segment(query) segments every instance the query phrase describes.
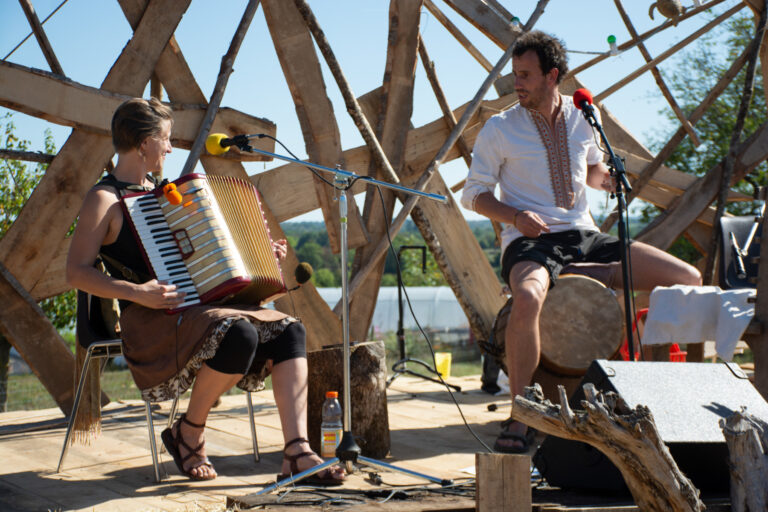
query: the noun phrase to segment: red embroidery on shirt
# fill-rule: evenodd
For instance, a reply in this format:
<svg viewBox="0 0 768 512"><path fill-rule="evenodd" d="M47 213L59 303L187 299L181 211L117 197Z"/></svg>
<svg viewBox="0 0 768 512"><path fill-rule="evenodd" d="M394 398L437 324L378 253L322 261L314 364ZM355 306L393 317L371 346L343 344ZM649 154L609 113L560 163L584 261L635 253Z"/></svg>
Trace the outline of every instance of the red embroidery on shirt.
<svg viewBox="0 0 768 512"><path fill-rule="evenodd" d="M554 130L551 130L548 122L542 114L534 110L528 110L539 133L542 142L546 149L551 181L557 207L572 209L575 205L575 195L573 189L571 168L567 137L567 129L564 115L560 112L555 121Z"/></svg>

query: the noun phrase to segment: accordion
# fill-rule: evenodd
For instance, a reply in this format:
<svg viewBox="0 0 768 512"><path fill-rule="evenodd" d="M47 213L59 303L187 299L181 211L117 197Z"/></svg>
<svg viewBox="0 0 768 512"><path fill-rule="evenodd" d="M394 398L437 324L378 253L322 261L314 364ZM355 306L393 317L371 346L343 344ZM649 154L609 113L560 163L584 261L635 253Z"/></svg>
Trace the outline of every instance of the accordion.
<svg viewBox="0 0 768 512"><path fill-rule="evenodd" d="M125 217L136 236L146 261L156 280L177 285L178 290L186 293L184 302L169 312L173 313L197 304L217 301L250 304L266 303L285 293L285 284L255 187L247 181L228 177L196 174L188 174L171 183L178 204L172 204L160 188L149 192L124 195L121 201Z"/></svg>

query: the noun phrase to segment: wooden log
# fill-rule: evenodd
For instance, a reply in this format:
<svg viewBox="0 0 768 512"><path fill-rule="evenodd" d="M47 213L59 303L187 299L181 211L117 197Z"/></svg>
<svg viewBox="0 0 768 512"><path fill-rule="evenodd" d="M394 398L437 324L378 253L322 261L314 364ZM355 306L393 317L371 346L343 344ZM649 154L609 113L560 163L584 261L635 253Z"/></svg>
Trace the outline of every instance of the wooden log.
<svg viewBox="0 0 768 512"><path fill-rule="evenodd" d="M484 453L476 453L476 511L481 512L494 512L498 511L513 512L530 512L532 507L531 479L530 474L531 458L527 455Z"/></svg>
<svg viewBox="0 0 768 512"><path fill-rule="evenodd" d="M745 512L763 510L768 510L768 424L762 419L752 416L744 408L719 421L729 452L729 463L731 474L730 490L731 500L731 511L736 512Z"/></svg>
<svg viewBox="0 0 768 512"><path fill-rule="evenodd" d="M54 123L110 137L110 122L112 115L118 106L133 95L118 94L104 89L98 89L57 77L53 74L7 62L0 61L0 105ZM182 102L170 105L174 111L174 124L171 136L173 146L189 150L196 136L205 112L205 101L199 102ZM223 107L219 111L213 123L213 130L229 133L265 133L275 136L276 128L272 122ZM274 151L274 142L267 138L254 140L254 147L268 151ZM236 153L239 160L266 160L269 158L251 153ZM230 152L226 158L235 159L235 152Z"/></svg>
<svg viewBox="0 0 768 512"><path fill-rule="evenodd" d="M663 249L668 248L714 199L719 188L720 177L724 164L722 160L686 190L677 203L662 213L638 235L637 239ZM731 180L731 185L740 180L755 167L768 157L768 123L765 123L745 141L739 145L735 154L733 176Z"/></svg>
<svg viewBox="0 0 768 512"><path fill-rule="evenodd" d="M546 7L550 0L538 0L537 4L533 12L524 26L522 31L526 32L530 31L541 16L543 14Z"/></svg>
<svg viewBox="0 0 768 512"><path fill-rule="evenodd" d="M588 443L601 451L620 471L639 509L646 511L703 511L705 507L699 497L699 491L679 469L659 435L650 410L641 404L631 410L620 396L611 392L604 395L596 390L593 384L589 383L583 386L587 400L581 401L585 411L574 411L570 409L564 388L560 387L560 405L555 405L544 399L539 386L527 387L525 397L517 395L513 402L512 417L547 434Z"/></svg>
<svg viewBox="0 0 768 512"><path fill-rule="evenodd" d="M180 174L184 176L191 173L196 166L224 94L229 78L233 70L234 61L238 53L243 40L259 4L259 0L249 0L243 15L226 53L222 58L220 69L211 97L206 108L204 116L199 126L198 131Z"/></svg>
<svg viewBox="0 0 768 512"><path fill-rule="evenodd" d="M40 152L21 151L6 149L0 149L0 159L15 160L27 161L48 164L52 161L55 155L48 154Z"/></svg>
<svg viewBox="0 0 768 512"><path fill-rule="evenodd" d="M389 11L389 33L383 83L380 91L376 136L387 159L398 176L402 174L401 168L404 162L405 147L413 106L413 92L419 35L421 2L409 0L391 0ZM368 186L363 211L371 243L355 252L352 270L353 278L368 259L377 242L385 239L394 208L395 194L390 190L382 189L380 197L378 188ZM350 303L349 315L350 323L350 339L362 341L366 339L377 301L385 261L382 259L362 283L360 291ZM368 174L376 177L387 174L385 170L370 165Z"/></svg>
<svg viewBox="0 0 768 512"><path fill-rule="evenodd" d="M763 326L768 326L768 244L760 244L760 257L758 265L758 279L756 287L756 299L753 322L764 327L756 334L751 334L744 337L753 353L755 369L754 378L754 385L764 398L768 401L768 330ZM768 217L765 217L761 226L763 230L768 230Z"/></svg>
<svg viewBox="0 0 768 512"><path fill-rule="evenodd" d="M390 448L390 441L386 393L386 365L384 343L381 341L356 344L350 348L350 372L351 430L364 456L381 459L388 455ZM308 382L308 409L307 426L310 445L314 451L320 453L320 431L323 402L327 391L337 391L343 408L343 347L336 346L308 352L309 377Z"/></svg>
<svg viewBox="0 0 768 512"><path fill-rule="evenodd" d="M264 0L263 5L266 20L285 78L292 96L304 139L309 160L317 164L332 168L337 165L346 168L338 127L331 102L328 97L320 65L311 36L296 7L293 3L276 0ZM313 195L321 209L327 230L332 251L337 254L340 250L340 222L338 205L333 198L335 190L310 173L314 186ZM348 201L348 247L355 248L368 242L367 233L355 201ZM323 174L324 178L332 181L333 177L329 174Z"/></svg>
<svg viewBox="0 0 768 512"><path fill-rule="evenodd" d="M511 24L511 19L507 20L503 19L496 10L489 7L486 3L481 0L444 0L447 4L489 38L491 41L502 49L506 50L523 31L519 28Z"/></svg>
<svg viewBox="0 0 768 512"><path fill-rule="evenodd" d="M54 52L30 0L18 0L34 33L40 47L52 71L57 74L64 76L64 72Z"/></svg>
<svg viewBox="0 0 768 512"><path fill-rule="evenodd" d="M74 395L73 390L73 376L75 372L74 356L40 307L6 267L0 263L0 294L3 298L3 306L0 310L0 333L13 345L53 398L65 415L69 415L72 409Z"/></svg>
<svg viewBox="0 0 768 512"><path fill-rule="evenodd" d="M691 140L695 147L700 146L701 142L694 129L677 103L656 66L652 66L650 70L662 94L665 98ZM620 0L613 0L625 25L633 39L638 39L638 35L635 28L625 10ZM638 48L648 64L653 60L644 43L638 42Z"/></svg>

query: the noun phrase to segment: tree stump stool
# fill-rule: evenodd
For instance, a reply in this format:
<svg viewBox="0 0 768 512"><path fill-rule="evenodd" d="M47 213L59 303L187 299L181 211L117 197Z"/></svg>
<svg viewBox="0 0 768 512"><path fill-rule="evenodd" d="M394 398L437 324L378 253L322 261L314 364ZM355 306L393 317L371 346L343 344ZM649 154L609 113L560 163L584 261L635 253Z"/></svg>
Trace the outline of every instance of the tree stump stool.
<svg viewBox="0 0 768 512"><path fill-rule="evenodd" d="M355 344L351 347L350 366L351 401L351 430L363 456L380 459L388 455L390 448L390 442L386 394L386 368L385 349L382 340ZM308 389L308 437L313 450L320 453L320 436L322 409L326 391L338 391L340 403L343 409L343 346L339 345L308 353L309 380Z"/></svg>

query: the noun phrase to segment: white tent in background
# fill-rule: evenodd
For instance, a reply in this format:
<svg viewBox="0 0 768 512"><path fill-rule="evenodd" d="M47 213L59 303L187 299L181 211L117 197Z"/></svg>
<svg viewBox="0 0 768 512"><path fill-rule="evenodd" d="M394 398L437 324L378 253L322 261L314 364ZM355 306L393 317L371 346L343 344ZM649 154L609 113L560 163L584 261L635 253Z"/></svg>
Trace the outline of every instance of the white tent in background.
<svg viewBox="0 0 768 512"><path fill-rule="evenodd" d="M429 328L433 330L445 330L469 328L469 323L465 314L450 287L407 287L403 294L403 324L405 329L417 329L416 323L406 301L405 292L409 297L413 312L422 328ZM398 292L397 287L380 287L376 307L372 321L372 328L381 332L396 331L398 322ZM316 288L323 298L332 309L341 298L341 288Z"/></svg>

